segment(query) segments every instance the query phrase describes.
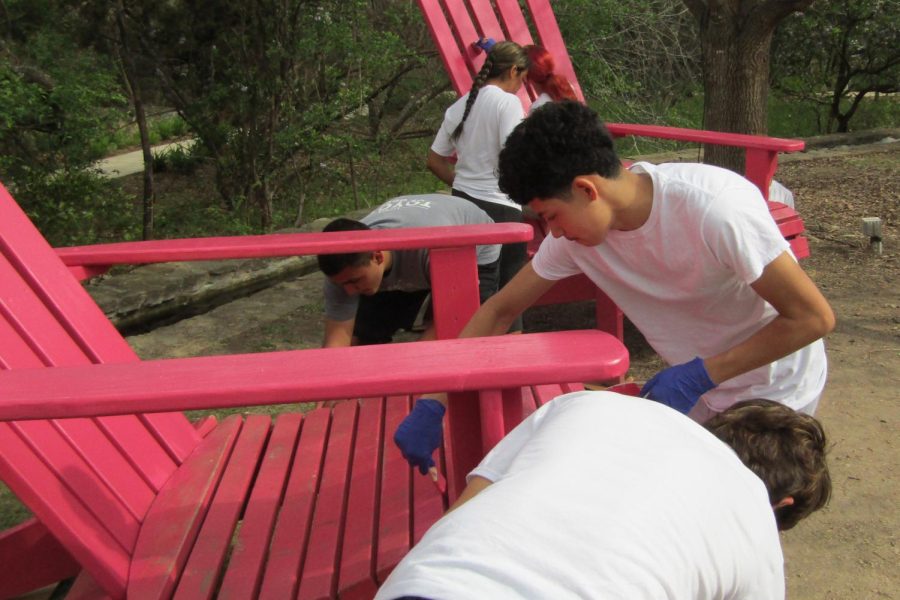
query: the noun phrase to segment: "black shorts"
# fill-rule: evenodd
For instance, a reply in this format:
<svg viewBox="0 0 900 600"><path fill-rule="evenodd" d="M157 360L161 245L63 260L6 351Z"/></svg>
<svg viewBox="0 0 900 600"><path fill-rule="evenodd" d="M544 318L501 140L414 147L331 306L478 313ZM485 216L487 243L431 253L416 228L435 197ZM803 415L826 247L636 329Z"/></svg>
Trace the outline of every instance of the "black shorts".
<svg viewBox="0 0 900 600"><path fill-rule="evenodd" d="M425 321L430 323L432 314L430 302L430 290L408 291L383 291L370 296L360 296L355 321L353 335L359 345L379 344L391 342L395 333L400 330L411 330L424 303L428 301L425 314ZM499 260L486 265L478 265L479 287L479 296L482 303L498 290Z"/></svg>
<svg viewBox="0 0 900 600"><path fill-rule="evenodd" d="M500 261L498 290L513 278L527 261L527 243L512 243L502 245ZM454 188L451 195L464 198L475 204L489 215L495 223L508 222L524 222L523 210L495 202L481 200ZM510 332L523 331L523 322L520 314L509 328Z"/></svg>

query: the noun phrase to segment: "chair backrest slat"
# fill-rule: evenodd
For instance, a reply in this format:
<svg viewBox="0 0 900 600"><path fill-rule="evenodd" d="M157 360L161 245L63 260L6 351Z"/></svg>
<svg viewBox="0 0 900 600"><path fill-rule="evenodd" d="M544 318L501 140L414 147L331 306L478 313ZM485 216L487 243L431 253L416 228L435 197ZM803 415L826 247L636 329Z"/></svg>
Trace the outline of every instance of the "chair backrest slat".
<svg viewBox="0 0 900 600"><path fill-rule="evenodd" d="M60 481L59 477L23 439L13 428L13 424L0 422L0 472L4 481L77 560L84 567L108 590L120 589L123 597L129 569L130 554L70 489Z"/></svg>
<svg viewBox="0 0 900 600"><path fill-rule="evenodd" d="M548 0L526 0L531 16L531 20L535 25L541 45L553 55L555 62L555 70L568 79L575 91L576 95L580 100L584 102L584 95L577 78L567 49L559 28L558 23Z"/></svg>
<svg viewBox="0 0 900 600"><path fill-rule="evenodd" d="M106 589L125 588L129 559L142 521L158 491L201 439L182 413L0 423L0 477L98 581L104 580ZM0 189L0 370L38 369L54 366L131 362L138 358L1 184Z"/></svg>
<svg viewBox="0 0 900 600"><path fill-rule="evenodd" d="M97 522L102 524L125 550L129 551L134 547L139 527L139 517L135 514L112 493L103 478L97 475L93 465L84 459L80 452L76 451L67 443L66 438L54 425L58 424L64 427L64 421L31 421L11 423L12 428L19 436L58 478L61 484L69 490L94 516ZM143 511L150 505L146 502Z"/></svg>
<svg viewBox="0 0 900 600"><path fill-rule="evenodd" d="M551 7L549 0L527 0L526 4L529 15L525 14L518 0L445 0L438 2L431 0L419 0L419 4L456 92L461 96L469 91L474 77L484 60L484 54L471 49L471 44L480 37L492 37L498 41L506 39L525 45L539 43L554 56L556 71L567 78L571 83L578 98L584 100L583 93ZM526 110L532 105L528 91L524 85L518 94ZM529 28L529 22L533 24L534 32Z"/></svg>

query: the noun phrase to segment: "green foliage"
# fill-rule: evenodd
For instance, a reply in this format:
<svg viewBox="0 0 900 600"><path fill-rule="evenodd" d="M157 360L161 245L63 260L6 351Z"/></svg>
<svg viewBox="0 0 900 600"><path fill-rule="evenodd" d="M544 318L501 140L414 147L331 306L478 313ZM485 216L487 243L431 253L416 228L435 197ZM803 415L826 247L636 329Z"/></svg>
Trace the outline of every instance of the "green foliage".
<svg viewBox="0 0 900 600"><path fill-rule="evenodd" d="M160 151L153 153L153 166L154 172L172 172L181 175L190 175L197 171L206 157L201 146L191 143L169 145Z"/></svg>
<svg viewBox="0 0 900 600"><path fill-rule="evenodd" d="M81 46L79 25L63 2L11 0L5 3L8 17L5 35L0 46L0 143L0 179L14 190L19 201L53 244L68 244L108 239L113 231L116 239L127 238L130 230L124 222L131 211L119 191L90 170L90 164L103 154L94 140L105 135L110 123L119 118L124 102L109 60Z"/></svg>
<svg viewBox="0 0 900 600"><path fill-rule="evenodd" d="M861 123L863 119L855 115L862 109L864 97L873 93L900 93L900 14L900 0L818 0L804 13L794 15L785 20L774 39L773 81L780 93L789 98L799 98L822 107L817 113L824 116L821 132L846 131L852 118ZM884 110L892 112L889 102ZM874 110L883 109L883 103Z"/></svg>
<svg viewBox="0 0 900 600"><path fill-rule="evenodd" d="M31 171L18 178L13 190L18 202L52 245L61 246L139 239L139 232L135 216L136 210L131 200L118 185L94 171L83 169L79 170L64 170L50 175L37 171Z"/></svg>
<svg viewBox="0 0 900 600"><path fill-rule="evenodd" d="M700 89L699 48L694 25L681 0L568 0L553 7L585 95L606 120L649 123L668 122L669 111L676 102Z"/></svg>
<svg viewBox="0 0 900 600"><path fill-rule="evenodd" d="M128 10L128 25L133 35L143 41L141 61L161 73L162 91L189 124L217 168L217 186L227 206L238 209L249 203L258 209L264 229L273 223L273 205L298 175L309 178L312 165L340 151L360 137L380 132L381 110L403 76L425 64L420 53L413 51L396 30L414 16L422 23L416 7L409 3L323 0L303 2L220 0L202 4L146 2ZM380 97L376 116L369 112L373 102Z"/></svg>

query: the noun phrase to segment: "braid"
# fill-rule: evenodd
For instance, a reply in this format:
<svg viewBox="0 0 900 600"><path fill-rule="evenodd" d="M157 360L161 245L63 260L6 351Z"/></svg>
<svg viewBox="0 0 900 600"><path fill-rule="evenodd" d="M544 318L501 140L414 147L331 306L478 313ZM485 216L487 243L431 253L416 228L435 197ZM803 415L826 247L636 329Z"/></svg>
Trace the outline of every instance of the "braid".
<svg viewBox="0 0 900 600"><path fill-rule="evenodd" d="M483 87L488 78L493 66L493 62L491 54L488 55L481 69L476 76L474 80L468 96L463 116L460 122L454 130L451 136L452 141L456 141L462 133L464 124L478 95L480 88Z"/></svg>

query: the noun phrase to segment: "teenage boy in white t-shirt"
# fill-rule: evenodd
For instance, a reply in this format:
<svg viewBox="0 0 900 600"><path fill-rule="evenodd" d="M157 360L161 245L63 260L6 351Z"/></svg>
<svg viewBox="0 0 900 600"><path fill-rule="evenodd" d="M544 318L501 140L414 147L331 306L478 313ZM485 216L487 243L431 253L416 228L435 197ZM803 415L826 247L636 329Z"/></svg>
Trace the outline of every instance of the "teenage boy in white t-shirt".
<svg viewBox="0 0 900 600"><path fill-rule="evenodd" d="M710 420L705 427L662 405L609 392L578 392L561 396L539 409L504 438L468 477L469 484L456 503L397 566L375 598L382 600L402 598L459 599L583 598L772 600L784 598L785 585L778 529L788 529L827 502L831 486L825 459L825 436L817 420L780 404L761 400L744 401Z"/></svg>
<svg viewBox="0 0 900 600"><path fill-rule="evenodd" d="M499 161L499 186L512 200L529 207L546 220L552 234L546 237L532 261L477 311L460 335L464 337L503 334L510 320L530 306L560 279L583 272L619 305L656 351L670 366L650 379L640 393L702 421L742 399L764 398L781 402L797 410L813 414L826 380L826 361L822 337L834 328L834 316L827 301L795 260L755 186L731 171L708 165L635 163L629 170L622 167L611 136L592 110L576 102L562 102L543 105L509 135ZM394 435L396 443L413 466L430 466L435 436L440 432L443 406L436 400L422 398Z"/></svg>

